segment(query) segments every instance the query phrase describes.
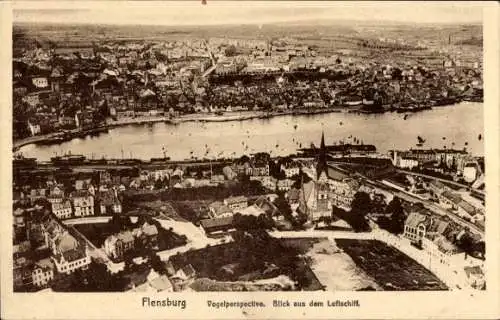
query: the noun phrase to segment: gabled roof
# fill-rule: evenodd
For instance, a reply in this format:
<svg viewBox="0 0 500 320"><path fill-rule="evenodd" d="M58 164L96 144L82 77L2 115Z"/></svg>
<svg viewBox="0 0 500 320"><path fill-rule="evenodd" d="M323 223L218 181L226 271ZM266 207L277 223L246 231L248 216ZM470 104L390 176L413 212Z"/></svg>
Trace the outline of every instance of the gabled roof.
<svg viewBox="0 0 500 320"><path fill-rule="evenodd" d="M225 199L225 203L226 202L229 204L237 203L242 202L246 202L247 200L248 199L244 196L237 196L233 197L229 197Z"/></svg>
<svg viewBox="0 0 500 320"><path fill-rule="evenodd" d="M77 248L71 250L62 252L62 254L64 258L67 262L70 262L82 259L86 256L86 253L84 249L82 248Z"/></svg>
<svg viewBox="0 0 500 320"><path fill-rule="evenodd" d="M65 232L56 240L56 244L59 250L62 252L74 250L79 246L79 244L77 240L67 232Z"/></svg>
<svg viewBox="0 0 500 320"><path fill-rule="evenodd" d="M209 209L210 208L218 215L230 212L232 212L232 210L227 206L223 203L219 201L215 201L209 205Z"/></svg>
<svg viewBox="0 0 500 320"><path fill-rule="evenodd" d="M462 200L460 195L453 193L449 191L444 191L442 194L442 196L455 203L456 204L460 203L461 201Z"/></svg>
<svg viewBox="0 0 500 320"><path fill-rule="evenodd" d="M421 223L425 223L427 228L429 225L429 216L423 214L419 212L413 211L408 216L405 222L405 226L406 225L413 228L417 228Z"/></svg>
<svg viewBox="0 0 500 320"><path fill-rule="evenodd" d="M440 251L447 254L452 254L460 251L458 247L449 241L443 236L442 236L435 239L434 242L437 246L439 251Z"/></svg>
<svg viewBox="0 0 500 320"><path fill-rule="evenodd" d="M478 266L472 266L474 267L467 266L463 268L468 278L469 277L472 275L483 276L484 274L483 270Z"/></svg>
<svg viewBox="0 0 500 320"><path fill-rule="evenodd" d="M472 205L467 202L463 200L458 203L458 204L462 209L472 216L476 214L476 209Z"/></svg>
<svg viewBox="0 0 500 320"><path fill-rule="evenodd" d="M232 225L233 219L233 217L221 217L223 218L204 219L200 221L201 226L205 229L210 228L224 227L228 227Z"/></svg>
<svg viewBox="0 0 500 320"><path fill-rule="evenodd" d="M169 290L172 288L172 285L170 281L167 276L163 275L154 279L149 282L149 285L153 288L158 292Z"/></svg>
<svg viewBox="0 0 500 320"><path fill-rule="evenodd" d="M71 208L71 203L67 198L60 203L53 203L52 206L52 211L61 210L69 208Z"/></svg>
<svg viewBox="0 0 500 320"><path fill-rule="evenodd" d="M35 263L36 266L44 270L54 269L54 265L51 259L49 258L44 258L46 259L42 259Z"/></svg>
<svg viewBox="0 0 500 320"><path fill-rule="evenodd" d="M142 227L142 231L147 235L156 235L158 234L158 230L156 226L151 224L148 224L146 221Z"/></svg>
<svg viewBox="0 0 500 320"><path fill-rule="evenodd" d="M116 237L117 239L122 241L126 243L133 242L134 240L134 236L133 238L132 232L128 231L124 231L116 235Z"/></svg>
<svg viewBox="0 0 500 320"><path fill-rule="evenodd" d="M182 269L182 270L187 277L189 277L194 276L196 272L192 265L190 264L183 266Z"/></svg>
<svg viewBox="0 0 500 320"><path fill-rule="evenodd" d="M239 213L243 215L249 215L258 216L265 213L262 209L255 205L251 205L253 206L249 206L246 208L238 210L238 214Z"/></svg>

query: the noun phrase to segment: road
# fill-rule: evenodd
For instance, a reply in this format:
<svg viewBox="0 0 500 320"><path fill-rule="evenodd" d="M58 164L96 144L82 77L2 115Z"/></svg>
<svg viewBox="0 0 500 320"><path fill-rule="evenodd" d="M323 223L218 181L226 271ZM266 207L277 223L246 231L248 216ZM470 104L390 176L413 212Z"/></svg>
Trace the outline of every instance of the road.
<svg viewBox="0 0 500 320"><path fill-rule="evenodd" d="M305 231L270 231L269 234L274 237L279 238L317 238L340 239L352 239L369 240L374 239L374 235L369 232L360 232L360 233L348 231L336 231L314 230L307 230Z"/></svg>
<svg viewBox="0 0 500 320"><path fill-rule="evenodd" d="M111 216L91 216L89 217L75 218L63 220L62 221L64 224L69 226L72 225L84 224L99 223L105 223L109 222L112 218Z"/></svg>

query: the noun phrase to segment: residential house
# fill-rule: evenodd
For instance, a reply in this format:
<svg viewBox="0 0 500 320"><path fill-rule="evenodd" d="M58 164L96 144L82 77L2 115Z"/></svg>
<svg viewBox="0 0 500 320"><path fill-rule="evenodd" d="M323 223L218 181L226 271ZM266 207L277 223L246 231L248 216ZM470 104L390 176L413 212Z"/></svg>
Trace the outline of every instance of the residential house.
<svg viewBox="0 0 500 320"><path fill-rule="evenodd" d="M34 267L32 271L32 280L33 284L37 287L44 287L49 284L54 277L54 272L55 266L53 262L49 257L44 259L40 260L34 264Z"/></svg>
<svg viewBox="0 0 500 320"><path fill-rule="evenodd" d="M75 190L79 191L82 190L88 190L90 187L91 183L91 179L78 179L76 180L75 181Z"/></svg>
<svg viewBox="0 0 500 320"><path fill-rule="evenodd" d="M31 287L33 283L32 270L33 264L31 260L24 256L14 255L13 264L13 283L14 291L21 291Z"/></svg>
<svg viewBox="0 0 500 320"><path fill-rule="evenodd" d="M43 89L48 87L49 85L48 79L45 77L33 77L32 80L33 85L38 89Z"/></svg>
<svg viewBox="0 0 500 320"><path fill-rule="evenodd" d="M158 230L156 226L152 224L148 224L147 221L142 227L142 232L146 239L147 246L152 247L157 247L158 243Z"/></svg>
<svg viewBox="0 0 500 320"><path fill-rule="evenodd" d="M23 96L22 100L32 107L35 107L41 103L41 99L40 94L39 92L32 92L30 93L29 93L24 96Z"/></svg>
<svg viewBox="0 0 500 320"><path fill-rule="evenodd" d="M75 115L75 123L77 127L83 127L83 128L92 126L94 123L94 117L92 113L93 112L85 111L78 111Z"/></svg>
<svg viewBox="0 0 500 320"><path fill-rule="evenodd" d="M124 231L116 235L112 235L108 236L104 242L104 250L107 255L111 258L120 261L124 259L124 254L134 249L135 245L135 240L132 232L128 231Z"/></svg>
<svg viewBox="0 0 500 320"><path fill-rule="evenodd" d="M177 279L184 281L191 279L192 279L196 276L196 272L192 265L190 264L188 264L179 269L172 277L172 278Z"/></svg>
<svg viewBox="0 0 500 320"><path fill-rule="evenodd" d="M412 211L408 216L405 221L404 228L404 232L403 236L408 239L412 242L421 244L431 223L431 216L425 213L417 211Z"/></svg>
<svg viewBox="0 0 500 320"><path fill-rule="evenodd" d="M48 202L52 204L61 203L63 202L64 198L63 192L62 194L54 193L49 193L49 195L47 197Z"/></svg>
<svg viewBox="0 0 500 320"><path fill-rule="evenodd" d="M276 187L278 191L282 191L286 192L290 190L294 184L296 182L288 178L285 179L277 180L277 182Z"/></svg>
<svg viewBox="0 0 500 320"><path fill-rule="evenodd" d="M265 214L265 211L258 206L254 204L255 205L252 205L242 209L237 209L236 212L242 215L251 215L257 217L263 214Z"/></svg>
<svg viewBox="0 0 500 320"><path fill-rule="evenodd" d="M134 292L148 292L152 293L165 292L174 292L172 284L169 279L166 275L160 275L152 269L151 270L146 279L146 282L140 285L134 287L129 291Z"/></svg>
<svg viewBox="0 0 500 320"><path fill-rule="evenodd" d="M220 174L212 174L211 177L210 182L213 184L220 184L224 183L225 179L225 176Z"/></svg>
<svg viewBox="0 0 500 320"><path fill-rule="evenodd" d="M28 122L28 127L31 135L34 136L40 133L41 131L41 127L39 123L38 123L36 119L30 119Z"/></svg>
<svg viewBox="0 0 500 320"><path fill-rule="evenodd" d="M449 191L445 191L438 195L438 197L439 203L444 207L448 209L458 210L458 205L462 200L460 195Z"/></svg>
<svg viewBox="0 0 500 320"><path fill-rule="evenodd" d="M122 208L121 203L113 190L107 190L109 191L100 192L99 195L98 200L99 204L100 212L101 215L112 214L119 214L122 212Z"/></svg>
<svg viewBox="0 0 500 320"><path fill-rule="evenodd" d="M224 199L224 204L228 206L230 209L234 211L240 209L246 208L248 205L248 201L246 197L244 196L237 196L235 197L231 197Z"/></svg>
<svg viewBox="0 0 500 320"><path fill-rule="evenodd" d="M137 242L143 246L153 248L158 246L158 230L156 226L152 224L145 222L141 227L135 228L132 232L133 236L137 239Z"/></svg>
<svg viewBox="0 0 500 320"><path fill-rule="evenodd" d="M229 231L233 229L234 229L233 222L233 217L231 216L229 217L219 217L201 220L200 223L202 230L208 235L212 235L220 233Z"/></svg>
<svg viewBox="0 0 500 320"><path fill-rule="evenodd" d="M271 190L275 190L276 188L277 179L271 176L267 175L263 175L253 176L254 175L250 176L250 180L254 181L258 181L266 188Z"/></svg>
<svg viewBox="0 0 500 320"><path fill-rule="evenodd" d="M299 174L300 170L300 165L297 163L293 161L285 164L281 164L280 169L282 171L284 171L286 178L290 178L295 176Z"/></svg>
<svg viewBox="0 0 500 320"><path fill-rule="evenodd" d="M222 202L218 201L215 201L208 206L210 213L211 217L214 218L219 217L217 218L226 217L230 217L233 215L233 211L226 205Z"/></svg>
<svg viewBox="0 0 500 320"><path fill-rule="evenodd" d="M252 161L251 166L251 175L254 176L269 176L269 165L268 161L262 160L260 161Z"/></svg>
<svg viewBox="0 0 500 320"><path fill-rule="evenodd" d="M252 173L252 167L249 161L245 159L239 159L234 165L234 171L239 175L245 175L250 176Z"/></svg>
<svg viewBox="0 0 500 320"><path fill-rule="evenodd" d="M49 196L64 196L64 192L63 188L59 185L55 184L52 184L49 188Z"/></svg>
<svg viewBox="0 0 500 320"><path fill-rule="evenodd" d="M77 191L71 194L71 199L73 204L74 212L74 217L94 216L94 197L89 193L91 192L80 190L82 191Z"/></svg>
<svg viewBox="0 0 500 320"><path fill-rule="evenodd" d="M437 180L431 180L428 185L429 186L429 190L438 198L444 191L451 191L451 189L441 182Z"/></svg>
<svg viewBox="0 0 500 320"><path fill-rule="evenodd" d="M18 228L23 228L26 226L25 221L25 210L21 208L17 208L17 209L13 211L14 221L14 226Z"/></svg>
<svg viewBox="0 0 500 320"><path fill-rule="evenodd" d="M30 193L29 197L32 204L37 200L40 199L45 199L47 194L46 191L48 191L44 188L35 188L30 191Z"/></svg>
<svg viewBox="0 0 500 320"><path fill-rule="evenodd" d="M71 201L68 199L64 199L64 200L58 203L52 203L52 212L54 215L60 219L66 219L71 218L72 214L72 208Z"/></svg>

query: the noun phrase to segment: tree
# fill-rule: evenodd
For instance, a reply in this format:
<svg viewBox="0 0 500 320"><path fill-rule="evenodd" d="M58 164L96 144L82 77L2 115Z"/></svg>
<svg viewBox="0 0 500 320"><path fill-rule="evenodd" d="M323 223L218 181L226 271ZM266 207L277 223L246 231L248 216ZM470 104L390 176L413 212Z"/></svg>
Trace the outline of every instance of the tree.
<svg viewBox="0 0 500 320"><path fill-rule="evenodd" d="M236 55L237 51L236 47L233 45L231 45L227 47L224 52L225 52L225 55L229 57Z"/></svg>
<svg viewBox="0 0 500 320"><path fill-rule="evenodd" d="M278 195L278 197L274 200L274 204L282 215L286 218L290 219L292 216L292 210L288 202L285 198L283 193L281 191Z"/></svg>
<svg viewBox="0 0 500 320"><path fill-rule="evenodd" d="M69 275L61 274L57 274L53 283L52 288L55 291L70 292L68 291L77 292L109 292L122 291L125 287L126 282L121 273L115 274L111 274L107 269L106 265L94 262L91 262L86 270L79 269Z"/></svg>
<svg viewBox="0 0 500 320"><path fill-rule="evenodd" d="M166 274L167 271L166 270L165 264L161 260L159 256L152 252L149 256L149 259L152 269L159 274L162 275Z"/></svg>
<svg viewBox="0 0 500 320"><path fill-rule="evenodd" d="M373 204L371 200L369 195L365 192L360 191L362 192L357 192L354 196L354 198L351 204L351 213L356 213L365 216L373 210Z"/></svg>
<svg viewBox="0 0 500 320"><path fill-rule="evenodd" d="M389 204L386 209L386 213L391 215L390 216L388 227L388 231L393 232L391 233L399 234L403 233L404 229L404 224L406 219L406 215L402 206L401 201L398 197L394 197L392 201Z"/></svg>
<svg viewBox="0 0 500 320"><path fill-rule="evenodd" d="M374 198L372 201L372 207L373 213L381 214L384 213L386 207L385 196L382 194L375 194Z"/></svg>

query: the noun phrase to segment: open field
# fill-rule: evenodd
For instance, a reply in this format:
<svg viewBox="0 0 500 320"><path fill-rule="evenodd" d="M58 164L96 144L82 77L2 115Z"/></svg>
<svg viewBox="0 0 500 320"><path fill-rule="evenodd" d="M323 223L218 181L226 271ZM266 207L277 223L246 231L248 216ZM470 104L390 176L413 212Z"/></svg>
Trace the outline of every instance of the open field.
<svg viewBox="0 0 500 320"><path fill-rule="evenodd" d="M398 250L379 241L373 240L336 239L337 246L350 256L355 263L357 267L364 271L367 275L371 277L385 290L403 291L420 290L448 290L447 286L434 275L424 267Z"/></svg>

